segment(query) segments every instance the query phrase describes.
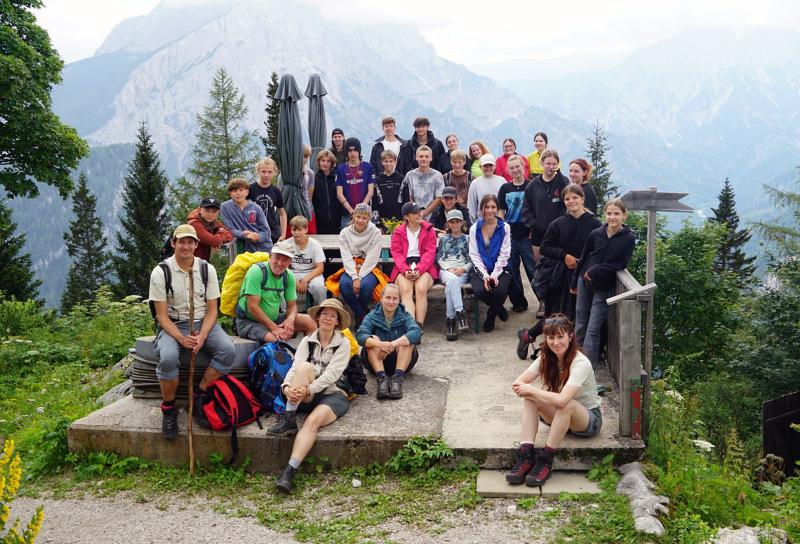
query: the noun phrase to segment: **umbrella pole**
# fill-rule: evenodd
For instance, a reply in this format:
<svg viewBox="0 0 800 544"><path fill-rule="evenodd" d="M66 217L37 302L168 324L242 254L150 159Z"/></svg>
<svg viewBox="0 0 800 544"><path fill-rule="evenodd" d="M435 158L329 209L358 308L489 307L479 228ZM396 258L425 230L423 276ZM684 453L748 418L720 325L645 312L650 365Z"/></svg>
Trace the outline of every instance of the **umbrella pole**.
<svg viewBox="0 0 800 544"><path fill-rule="evenodd" d="M189 467L190 475L194 477L195 471L195 459L193 445L193 421L194 399L193 391L196 354L195 350L193 349L190 356L190 361L188 387L189 408L188 421L188 437L189 459ZM189 277L189 335L194 336L194 315L195 311L194 304L194 289L193 268L188 271Z"/></svg>

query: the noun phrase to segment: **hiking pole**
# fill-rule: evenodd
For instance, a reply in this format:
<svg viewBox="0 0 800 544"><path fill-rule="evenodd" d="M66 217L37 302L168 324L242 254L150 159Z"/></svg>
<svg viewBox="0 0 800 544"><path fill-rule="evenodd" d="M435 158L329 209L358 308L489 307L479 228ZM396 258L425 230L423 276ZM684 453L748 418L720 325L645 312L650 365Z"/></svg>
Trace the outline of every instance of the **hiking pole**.
<svg viewBox="0 0 800 544"><path fill-rule="evenodd" d="M190 355L189 377L188 384L189 410L188 419L188 438L189 452L190 474L193 478L195 470L195 460L193 446L193 420L194 400L193 389L194 383L195 361L196 354L194 348ZM188 273L189 277L189 335L194 336L194 290L193 269L189 269Z"/></svg>

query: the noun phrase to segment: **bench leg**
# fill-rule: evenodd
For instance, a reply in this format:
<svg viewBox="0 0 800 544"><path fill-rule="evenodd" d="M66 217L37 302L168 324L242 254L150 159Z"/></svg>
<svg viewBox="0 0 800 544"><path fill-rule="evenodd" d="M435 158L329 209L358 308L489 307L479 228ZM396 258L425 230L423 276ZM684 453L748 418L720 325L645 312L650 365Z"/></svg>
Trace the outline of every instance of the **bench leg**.
<svg viewBox="0 0 800 544"><path fill-rule="evenodd" d="M480 333L480 310L479 301L477 297L473 295L472 301L473 317L473 327L475 335Z"/></svg>

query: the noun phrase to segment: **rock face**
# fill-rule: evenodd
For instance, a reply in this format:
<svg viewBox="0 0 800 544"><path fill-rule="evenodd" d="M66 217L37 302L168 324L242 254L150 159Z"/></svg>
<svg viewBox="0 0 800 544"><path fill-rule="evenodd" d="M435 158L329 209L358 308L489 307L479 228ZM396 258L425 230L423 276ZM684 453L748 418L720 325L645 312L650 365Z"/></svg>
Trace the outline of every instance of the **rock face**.
<svg viewBox="0 0 800 544"><path fill-rule="evenodd" d="M749 527L743 527L738 529L723 528L719 530L713 541L713 544L786 544L788 540L785 531L778 529L757 528Z"/></svg>
<svg viewBox="0 0 800 544"><path fill-rule="evenodd" d="M627 496L629 499L634 520L636 531L663 537L665 528L657 516L661 513L668 515L669 511L667 507L670 501L667 497L655 495L652 491L656 486L646 478L642 471L641 464L637 462L622 465L618 470L624 475L618 482L616 490L619 494Z"/></svg>
<svg viewBox="0 0 800 544"><path fill-rule="evenodd" d="M133 390L133 381L129 379L113 387L96 400L97 402L103 406L110 404L128 395L132 394Z"/></svg>

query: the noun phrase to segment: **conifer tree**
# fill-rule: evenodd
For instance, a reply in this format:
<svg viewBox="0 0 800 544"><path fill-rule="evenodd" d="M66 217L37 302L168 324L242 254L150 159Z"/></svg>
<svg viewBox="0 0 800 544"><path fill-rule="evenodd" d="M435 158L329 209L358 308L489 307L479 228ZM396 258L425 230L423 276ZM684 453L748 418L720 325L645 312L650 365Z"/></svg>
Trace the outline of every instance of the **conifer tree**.
<svg viewBox="0 0 800 544"><path fill-rule="evenodd" d="M278 149L278 132L280 108L280 102L274 98L278 88L278 77L277 72L273 71L267 88L266 99L266 119L264 124L266 131L266 137L260 137L264 146L266 156L272 158L277 164L280 170L280 159Z"/></svg>
<svg viewBox="0 0 800 544"><path fill-rule="evenodd" d="M29 253L22 253L25 242L25 233L16 233L17 225L13 222L11 209L0 200L0 249L0 292L5 297L9 298L13 297L19 300L37 300L39 295L38 290L41 285L41 281L35 279L31 264L31 257Z"/></svg>
<svg viewBox="0 0 800 544"><path fill-rule="evenodd" d="M771 242L777 246L779 254L783 256L796 256L800 254L800 192L779 189L767 185L763 185L767 193L775 205L789 212L783 215L783 220L768 222L754 222L754 227L767 241ZM798 175L795 182L800 190L800 166L798 166Z"/></svg>
<svg viewBox="0 0 800 544"><path fill-rule="evenodd" d="M144 296L148 294L150 273L159 260L161 249L168 234L168 222L165 212L165 195L168 181L161 167L158 155L145 122L142 121L138 130L135 154L128 167L128 174L124 177L123 198L123 213L120 220L122 229L117 235L117 251L112 258L113 266L117 279L115 290L119 296L124 296L134 294Z"/></svg>
<svg viewBox="0 0 800 544"><path fill-rule="evenodd" d="M76 304L93 300L97 289L106 281L110 268L110 259L106 249L108 245L102 230L102 224L96 213L96 198L88 188L86 174L80 173L77 188L72 197L74 218L70 223L69 232L63 233L68 253L72 260L68 273L66 288L61 300L61 312L66 313Z"/></svg>
<svg viewBox="0 0 800 544"><path fill-rule="evenodd" d="M612 172L607 157L607 153L612 149L608 142L608 135L605 128L597 120L592 129L591 135L587 140L587 146L585 153L593 168L590 182L596 193L598 204L598 210L603 210L607 201L618 194L618 186L612 183Z"/></svg>
<svg viewBox="0 0 800 544"><path fill-rule="evenodd" d="M739 215L735 208L735 195L730 180L726 178L722 189L718 196L719 206L711 209L714 215L709 221L726 225L726 230L718 248L714 264L714 269L716 273L731 272L735 274L738 285L743 286L750 282L755 271L754 261L755 257L747 257L742 247L751 239L751 233L749 229L739 229Z"/></svg>

